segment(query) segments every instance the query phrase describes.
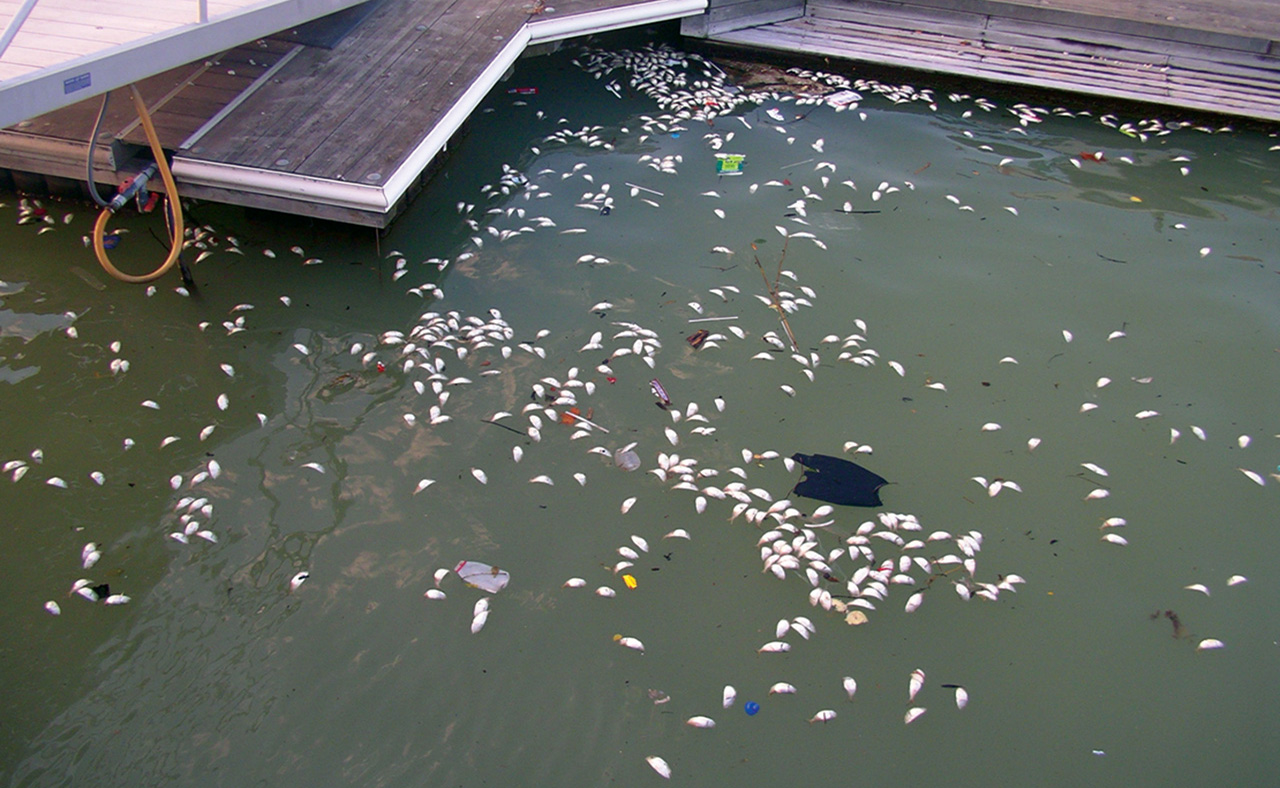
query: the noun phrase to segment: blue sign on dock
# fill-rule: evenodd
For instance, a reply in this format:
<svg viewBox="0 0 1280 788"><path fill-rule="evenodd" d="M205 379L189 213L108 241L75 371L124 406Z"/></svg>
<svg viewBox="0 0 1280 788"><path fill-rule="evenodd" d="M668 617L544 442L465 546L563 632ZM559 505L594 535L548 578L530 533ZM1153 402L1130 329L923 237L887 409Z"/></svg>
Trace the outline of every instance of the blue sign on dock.
<svg viewBox="0 0 1280 788"><path fill-rule="evenodd" d="M64 95L68 94L90 87L91 83L91 72L87 72L64 79L63 83L64 87Z"/></svg>

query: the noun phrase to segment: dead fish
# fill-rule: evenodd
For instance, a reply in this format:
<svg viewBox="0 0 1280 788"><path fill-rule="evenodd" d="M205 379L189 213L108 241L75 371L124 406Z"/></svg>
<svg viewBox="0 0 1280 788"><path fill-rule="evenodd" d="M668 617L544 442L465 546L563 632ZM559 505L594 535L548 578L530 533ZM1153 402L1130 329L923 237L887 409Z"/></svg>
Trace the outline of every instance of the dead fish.
<svg viewBox="0 0 1280 788"><path fill-rule="evenodd" d="M923 686L926 677L925 672L921 669L915 669L911 674L909 680L909 701L913 700Z"/></svg>
<svg viewBox="0 0 1280 788"><path fill-rule="evenodd" d="M292 577L289 583L290 591L295 591L310 577L309 572L303 571L298 573Z"/></svg>
<svg viewBox="0 0 1280 788"><path fill-rule="evenodd" d="M644 653L645 648L642 642L636 638L627 636L615 635L614 640L621 646Z"/></svg>
<svg viewBox="0 0 1280 788"><path fill-rule="evenodd" d="M904 724L910 724L913 722L926 712L927 708L918 707L914 707L909 709L904 716Z"/></svg>
<svg viewBox="0 0 1280 788"><path fill-rule="evenodd" d="M665 779L670 779L672 772L671 768L665 760L658 756L647 756L645 760L657 774Z"/></svg>
<svg viewBox="0 0 1280 788"><path fill-rule="evenodd" d="M825 709L817 712L809 721L810 724L817 722L825 723L835 718L837 715L835 711L830 709Z"/></svg>
<svg viewBox="0 0 1280 788"><path fill-rule="evenodd" d="M1265 478L1259 474L1251 470L1243 468L1236 468L1249 479L1260 486L1265 485Z"/></svg>
<svg viewBox="0 0 1280 788"><path fill-rule="evenodd" d="M711 728L715 727L715 721L709 717L698 715L689 718L686 722L687 725L697 728Z"/></svg>
<svg viewBox="0 0 1280 788"><path fill-rule="evenodd" d="M843 687L850 701L852 701L857 691L857 683L855 679L846 675L842 680Z"/></svg>

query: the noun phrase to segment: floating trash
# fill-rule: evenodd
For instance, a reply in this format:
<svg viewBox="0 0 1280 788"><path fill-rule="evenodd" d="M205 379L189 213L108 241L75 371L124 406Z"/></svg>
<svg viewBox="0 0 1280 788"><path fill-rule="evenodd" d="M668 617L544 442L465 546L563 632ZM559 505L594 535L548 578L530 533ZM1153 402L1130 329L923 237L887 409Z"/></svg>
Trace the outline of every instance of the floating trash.
<svg viewBox="0 0 1280 788"><path fill-rule="evenodd" d="M796 453L791 459L805 466L805 473L795 488L795 494L839 505L877 507L882 505L878 490L889 482L884 478L848 460L819 454L811 455Z"/></svg>
<svg viewBox="0 0 1280 788"><path fill-rule="evenodd" d="M505 571L484 563L464 560L454 568L455 573L469 586L491 593L497 593L506 587L510 578L509 574Z"/></svg>
<svg viewBox="0 0 1280 788"><path fill-rule="evenodd" d="M746 154L738 154L716 153L716 172L720 175L743 175L742 168L745 162Z"/></svg>
<svg viewBox="0 0 1280 788"><path fill-rule="evenodd" d="M640 456L632 450L628 449L619 449L614 454L614 460L615 466L625 471L629 472L637 470L641 464Z"/></svg>

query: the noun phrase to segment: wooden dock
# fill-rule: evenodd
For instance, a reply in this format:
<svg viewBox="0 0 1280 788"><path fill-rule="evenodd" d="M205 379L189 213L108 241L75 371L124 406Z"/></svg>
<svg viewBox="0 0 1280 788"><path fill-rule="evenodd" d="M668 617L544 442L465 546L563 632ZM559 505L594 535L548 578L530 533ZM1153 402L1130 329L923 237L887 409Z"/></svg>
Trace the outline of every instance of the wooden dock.
<svg viewBox="0 0 1280 788"><path fill-rule="evenodd" d="M427 167L478 104L529 46L591 33L667 20L702 12L707 0L556 0L523 4L518 0L374 0L364 6L365 17L335 40L313 45L268 37L148 79L140 85L167 149L174 152L173 170L181 193L185 196L385 228L419 187ZM87 139L100 103L94 99L0 130L0 168L71 179L83 178ZM127 101L118 101L104 136L112 142L95 152L95 169L101 182L115 183L139 141Z"/></svg>
<svg viewBox="0 0 1280 788"><path fill-rule="evenodd" d="M683 21L683 34L737 46L824 56L1151 103L1159 105L1273 121L1280 120L1280 3L1267 0L920 0L712 0L706 14Z"/></svg>
<svg viewBox="0 0 1280 788"><path fill-rule="evenodd" d="M1280 121L1280 2L1257 0L914 0L527 0L373 0L351 7L349 0L311 0L345 7L335 15L221 50L138 80L184 196L382 228L387 226L421 186L430 165L474 109L528 47L591 33L681 17L684 35L735 46L842 58ZM0 130L0 167L12 173L20 187L42 182L71 189L83 182L88 142L100 100L75 103ZM147 153L129 101L113 101L94 151L94 179L112 185L143 166ZM0 0L0 20L17 5L20 0Z"/></svg>

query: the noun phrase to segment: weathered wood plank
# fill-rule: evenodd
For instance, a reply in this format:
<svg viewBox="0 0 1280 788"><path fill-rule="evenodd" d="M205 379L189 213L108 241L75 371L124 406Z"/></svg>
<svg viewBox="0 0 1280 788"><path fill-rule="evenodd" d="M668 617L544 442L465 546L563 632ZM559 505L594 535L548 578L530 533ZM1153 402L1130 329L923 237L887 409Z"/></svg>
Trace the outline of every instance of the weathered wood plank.
<svg viewBox="0 0 1280 788"><path fill-rule="evenodd" d="M431 0L412 4L404 0L388 0L357 29L332 50L306 49L277 75L278 81L263 88L237 109L233 115L208 134L192 152L193 156L293 172L330 133L360 107L361 99L391 75L387 68L406 55L430 59L435 51L449 51L441 42L432 48L427 34L446 12L465 17L464 0ZM407 84L401 81L401 89L412 89Z"/></svg>
<svg viewBox="0 0 1280 788"><path fill-rule="evenodd" d="M1090 53L1063 53L1061 41L1045 40L1043 47L999 45L981 41L965 45L944 35L917 30L895 29L806 18L716 37L727 42L810 53L819 52L852 59L954 73L1000 81L1113 96L1140 101L1173 103L1187 108L1245 112L1263 117L1280 118L1280 92L1275 81L1259 80L1260 85L1249 84L1250 80L1213 73L1211 66L1207 70L1182 68L1175 69L1109 60Z"/></svg>
<svg viewBox="0 0 1280 788"><path fill-rule="evenodd" d="M339 172L345 180L362 180L370 173L388 174L413 148L418 140L449 108L463 89L477 78L528 17L507 0L495 0L486 19L456 20L470 23L470 30L453 32L453 57L435 59L425 64L417 60L402 63L407 78L435 88L410 93L387 79L362 100L360 114L366 117L352 119L334 129L333 135L317 148L307 163L308 170ZM390 135L402 142L395 151L373 143ZM343 144L343 140L360 141L365 144Z"/></svg>
<svg viewBox="0 0 1280 788"><path fill-rule="evenodd" d="M805 6L803 0L737 0L733 2L715 3L706 15L706 25L709 35L750 25L757 25L797 18L805 14Z"/></svg>
<svg viewBox="0 0 1280 788"><path fill-rule="evenodd" d="M914 4L966 8L1000 17L1059 21L1068 14L1078 17L1089 17L1091 26L1118 31L1125 21L1157 28L1175 28L1205 31L1245 38L1259 37L1277 40L1280 36L1280 14L1273 0L1176 0L1060 0L911 0Z"/></svg>

